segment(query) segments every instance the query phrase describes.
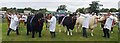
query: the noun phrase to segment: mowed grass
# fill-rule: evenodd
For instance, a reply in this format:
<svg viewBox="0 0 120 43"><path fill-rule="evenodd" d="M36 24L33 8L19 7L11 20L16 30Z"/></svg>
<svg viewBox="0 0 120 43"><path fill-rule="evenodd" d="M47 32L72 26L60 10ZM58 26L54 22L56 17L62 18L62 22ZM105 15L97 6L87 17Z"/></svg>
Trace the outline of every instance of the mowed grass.
<svg viewBox="0 0 120 43"><path fill-rule="evenodd" d="M0 16L0 43L2 40L2 21Z"/></svg>
<svg viewBox="0 0 120 43"><path fill-rule="evenodd" d="M46 29L45 25L44 25L42 33L42 37L40 39L38 36L38 32L35 36L35 38L31 38L31 33L28 37L26 34L26 30L27 31L24 25L21 23L19 27L19 31L20 35L16 35L16 32L12 31L11 30L10 36L5 35L7 34L8 25L7 27L7 22L3 22L5 23L2 23L2 41L118 41L118 30L116 25L114 28L114 33L110 33L111 36L112 37L108 39L108 38L101 37L103 36L103 31L101 31L100 24L99 24L97 28L94 29L94 34L93 38L90 34L90 33L89 29L87 32L88 36L88 38L84 38L82 35L82 32L80 32L82 30L79 29L79 32L78 32L75 31L76 27L73 31L73 35L71 36L67 36L65 32L64 33L64 28L62 26L58 26L58 25L57 23L56 30L56 38L51 38L51 37L50 33L48 29L46 31ZM59 32L58 29L59 28L63 29L62 30L62 32Z"/></svg>

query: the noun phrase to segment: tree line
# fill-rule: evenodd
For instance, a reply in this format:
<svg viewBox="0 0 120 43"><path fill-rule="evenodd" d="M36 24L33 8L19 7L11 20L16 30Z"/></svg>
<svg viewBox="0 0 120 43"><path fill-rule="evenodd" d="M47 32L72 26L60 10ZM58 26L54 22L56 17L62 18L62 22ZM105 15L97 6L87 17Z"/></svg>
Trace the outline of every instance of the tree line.
<svg viewBox="0 0 120 43"><path fill-rule="evenodd" d="M107 9L109 8L104 8L100 9L99 7L103 6L103 5L98 3L101 1L92 1L90 5L89 3L89 7L85 8L81 8L76 9L75 13L76 12L84 13L84 11L85 9L89 9L90 12L95 12L96 14L100 12L120 12L120 8L116 9L117 8L113 8ZM16 11L20 13L24 13L25 10L33 12L33 13L36 12L40 11L45 13L45 12L49 11L45 8L41 8L38 10L28 7L29 8L22 8L24 9L20 8L18 9L14 7L15 8L11 8L3 7L0 9L2 11ZM63 12L67 11L66 7L68 6L65 5L61 5L57 7L59 8L56 9L56 12L61 11L65 11ZM69 12L70 12L70 11L69 10Z"/></svg>

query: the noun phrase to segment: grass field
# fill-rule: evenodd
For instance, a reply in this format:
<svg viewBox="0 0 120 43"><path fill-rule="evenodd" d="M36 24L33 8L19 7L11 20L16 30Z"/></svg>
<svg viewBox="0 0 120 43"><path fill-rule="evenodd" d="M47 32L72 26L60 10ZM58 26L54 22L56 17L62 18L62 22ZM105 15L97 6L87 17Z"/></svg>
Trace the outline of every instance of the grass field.
<svg viewBox="0 0 120 43"><path fill-rule="evenodd" d="M35 38L31 38L31 33L28 37L26 34L26 29L23 24L20 24L20 26L19 31L20 35L16 35L16 32L11 31L10 36L8 36L6 35L7 31L7 23L6 22L2 23L2 24L2 41L118 41L118 30L116 25L114 28L114 33L111 33L111 38L107 39L109 38L106 38L102 37L103 33L100 29L100 28L99 24L98 27L94 29L94 36L92 36L94 37L90 36L90 31L88 31L88 38L86 38L82 37L82 32L75 32L75 30L74 28L73 35L71 36L67 36L65 32L64 33L64 28L63 27L59 27L57 23L56 30L56 38L51 38L48 28L47 31L45 25L42 32L42 36L43 37L39 38L37 33L35 36ZM58 28L61 28L62 30L62 32L58 32Z"/></svg>
<svg viewBox="0 0 120 43"><path fill-rule="evenodd" d="M0 16L0 43L2 40L2 21Z"/></svg>

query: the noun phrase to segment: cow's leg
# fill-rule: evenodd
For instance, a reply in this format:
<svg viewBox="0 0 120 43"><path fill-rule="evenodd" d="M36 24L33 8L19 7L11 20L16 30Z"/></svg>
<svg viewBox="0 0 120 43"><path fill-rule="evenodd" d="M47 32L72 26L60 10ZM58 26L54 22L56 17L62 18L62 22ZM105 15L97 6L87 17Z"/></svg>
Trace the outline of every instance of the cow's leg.
<svg viewBox="0 0 120 43"><path fill-rule="evenodd" d="M67 31L67 27L65 25L64 27L64 31L66 32Z"/></svg>
<svg viewBox="0 0 120 43"><path fill-rule="evenodd" d="M101 30L103 30L104 26L104 24L101 24Z"/></svg>
<svg viewBox="0 0 120 43"><path fill-rule="evenodd" d="M41 31L39 31L39 37L41 37Z"/></svg>
<svg viewBox="0 0 120 43"><path fill-rule="evenodd" d="M67 29L67 35L71 34L70 33L68 26Z"/></svg>
<svg viewBox="0 0 120 43"><path fill-rule="evenodd" d="M29 35L29 32L31 32L30 29L31 31L31 27L28 23L27 25L27 31L26 35Z"/></svg>
<svg viewBox="0 0 120 43"><path fill-rule="evenodd" d="M73 29L70 30L70 35L74 34L72 33Z"/></svg>
<svg viewBox="0 0 120 43"><path fill-rule="evenodd" d="M83 28L80 28L83 26L81 25L79 26L80 30L79 30L81 33Z"/></svg>
<svg viewBox="0 0 120 43"><path fill-rule="evenodd" d="M35 32L36 31L32 30L32 38L34 38Z"/></svg>
<svg viewBox="0 0 120 43"><path fill-rule="evenodd" d="M68 31L67 31L67 32L68 37L70 32Z"/></svg>
<svg viewBox="0 0 120 43"><path fill-rule="evenodd" d="M91 30L91 36L95 36L93 34L93 29L89 29Z"/></svg>
<svg viewBox="0 0 120 43"><path fill-rule="evenodd" d="M27 34L25 35L29 35L30 30L27 28Z"/></svg>
<svg viewBox="0 0 120 43"><path fill-rule="evenodd" d="M76 33L79 28L78 25L76 25Z"/></svg>
<svg viewBox="0 0 120 43"><path fill-rule="evenodd" d="M61 28L59 28L59 32L61 32ZM60 27L60 23L58 26Z"/></svg>
<svg viewBox="0 0 120 43"><path fill-rule="evenodd" d="M42 28L40 28L39 33L39 37L41 37ZM42 27L42 26L41 25L41 27Z"/></svg>
<svg viewBox="0 0 120 43"><path fill-rule="evenodd" d="M79 23L77 23L75 27L76 27L76 32L78 32L79 27Z"/></svg>
<svg viewBox="0 0 120 43"><path fill-rule="evenodd" d="M28 30L26 35L29 35L29 31Z"/></svg>

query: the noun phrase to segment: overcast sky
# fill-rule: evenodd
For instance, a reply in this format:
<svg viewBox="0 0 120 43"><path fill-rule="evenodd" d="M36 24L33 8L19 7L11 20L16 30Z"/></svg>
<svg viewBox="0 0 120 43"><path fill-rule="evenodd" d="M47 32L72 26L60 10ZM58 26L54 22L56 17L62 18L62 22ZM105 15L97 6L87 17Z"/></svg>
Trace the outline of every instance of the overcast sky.
<svg viewBox="0 0 120 43"><path fill-rule="evenodd" d="M58 6L63 4L67 6L67 9L71 11L75 11L77 8L81 8L86 7L84 8L89 7L89 5L92 1L96 1L94 0L0 0L0 7L10 7L8 8L12 7L21 8L30 7L36 9L42 8L46 8L51 11L55 11L56 10ZM102 3L103 5L103 6L99 8L118 8L118 3L120 0L99 0L101 5Z"/></svg>

